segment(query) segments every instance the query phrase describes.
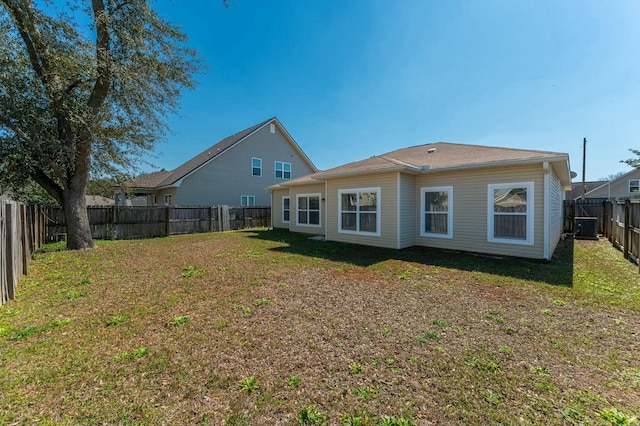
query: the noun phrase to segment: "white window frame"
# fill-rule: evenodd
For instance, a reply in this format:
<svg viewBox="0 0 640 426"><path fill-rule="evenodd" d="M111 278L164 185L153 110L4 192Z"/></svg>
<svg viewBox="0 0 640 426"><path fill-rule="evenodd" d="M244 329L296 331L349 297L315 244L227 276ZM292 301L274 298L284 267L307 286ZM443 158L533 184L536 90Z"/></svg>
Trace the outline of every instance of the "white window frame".
<svg viewBox="0 0 640 426"><path fill-rule="evenodd" d="M252 157L251 162L251 175L255 177L261 177L262 175L262 159L257 157ZM254 160L256 160L259 162L259 166L254 166ZM257 168L259 170L259 174L255 174L253 170Z"/></svg>
<svg viewBox="0 0 640 426"><path fill-rule="evenodd" d="M488 227L488 242L512 244L519 245L534 245L534 198L535 194L534 187L534 182L517 182L513 183L488 184L488 219L487 223ZM494 210L494 191L498 189L509 189L511 188L525 188L527 192L527 196L526 213L503 213L506 215L522 215L526 217L526 239L495 237L494 220L496 213Z"/></svg>
<svg viewBox="0 0 640 426"><path fill-rule="evenodd" d="M338 190L338 233L358 235L375 236L381 236L381 191L380 187L374 187L372 188L360 188L342 189ZM359 201L360 197L360 193L365 193L370 192L376 193L376 208L375 212L376 216L376 232L364 231L360 231L360 213L373 213L373 211L360 211ZM356 230L346 230L342 229L342 213L354 213L353 210L342 210L342 194L346 194L355 193L358 201L355 212L356 216Z"/></svg>
<svg viewBox="0 0 640 426"><path fill-rule="evenodd" d="M291 163L279 161L275 161L274 164L274 177L277 179L282 179L287 180L291 179ZM278 172L280 172L282 176L278 176ZM286 170L286 165L288 165L288 170ZM286 173L290 174L287 178Z"/></svg>
<svg viewBox="0 0 640 426"><path fill-rule="evenodd" d="M285 223L290 223L291 209L291 197L289 196L284 196L282 199L282 222ZM289 211L289 220L285 219L285 211ZM285 206L285 200L289 200L289 205L288 210Z"/></svg>
<svg viewBox="0 0 640 426"><path fill-rule="evenodd" d="M629 182L629 192L632 193L640 192L640 179L630 179Z"/></svg>
<svg viewBox="0 0 640 426"><path fill-rule="evenodd" d="M420 224L420 235L424 237L446 238L453 239L453 186L442 186L438 187L421 187L420 209L421 211ZM426 194L430 192L445 192L447 195L447 212L427 212L425 208ZM447 233L425 232L426 219L427 214L447 214Z"/></svg>
<svg viewBox="0 0 640 426"><path fill-rule="evenodd" d="M172 200L172 194L165 194L164 197L164 205L167 206L171 206L173 205Z"/></svg>
<svg viewBox="0 0 640 426"><path fill-rule="evenodd" d="M241 197L240 206L245 207L254 207L255 205L255 196L253 195L241 195Z"/></svg>
<svg viewBox="0 0 640 426"><path fill-rule="evenodd" d="M322 201L322 197L320 193L308 193L306 194L297 194L296 197L295 211L296 221L296 226L307 227L313 227L320 228L322 225L322 206L321 208ZM309 212L314 210L309 209L309 198L318 197L318 224L300 223L299 218L299 212L301 211L299 208L299 198L307 198L307 209L301 210L307 212L307 222L309 219Z"/></svg>

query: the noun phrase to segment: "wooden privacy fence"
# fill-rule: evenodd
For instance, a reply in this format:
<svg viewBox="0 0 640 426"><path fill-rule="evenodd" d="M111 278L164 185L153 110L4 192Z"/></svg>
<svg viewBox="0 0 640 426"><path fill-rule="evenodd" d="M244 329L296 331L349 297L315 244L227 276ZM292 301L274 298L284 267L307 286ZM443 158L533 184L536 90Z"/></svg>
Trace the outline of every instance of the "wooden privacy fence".
<svg viewBox="0 0 640 426"><path fill-rule="evenodd" d="M605 206L607 211L605 215L610 219L606 221L603 235L616 247L622 251L626 259L629 259L640 265L640 200L635 199L633 200L624 200L607 202Z"/></svg>
<svg viewBox="0 0 640 426"><path fill-rule="evenodd" d="M15 298L16 287L22 276L27 274L28 263L34 252L40 248L44 238L44 217L42 207L32 206L10 201L0 201L0 305L4 305L7 301Z"/></svg>
<svg viewBox="0 0 640 426"><path fill-rule="evenodd" d="M111 206L107 207L91 207L87 208L93 239L141 239L186 234L235 230L253 227L263 227L270 226L270 207L231 207L227 206L179 207L134 207ZM59 207L46 207L47 220L46 235L46 241L58 241L66 238L66 226L64 214Z"/></svg>

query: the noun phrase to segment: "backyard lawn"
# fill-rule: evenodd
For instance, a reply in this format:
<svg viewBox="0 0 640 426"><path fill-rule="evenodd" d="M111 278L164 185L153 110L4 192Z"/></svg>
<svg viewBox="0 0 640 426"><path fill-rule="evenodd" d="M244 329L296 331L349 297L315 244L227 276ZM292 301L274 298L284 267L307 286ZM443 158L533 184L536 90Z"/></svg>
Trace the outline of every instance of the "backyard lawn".
<svg viewBox="0 0 640 426"><path fill-rule="evenodd" d="M358 425L436 425L447 424L632 425L640 414L640 276L637 269L606 241L563 241L551 263L483 257L463 253L417 248L399 251L313 241L301 235L261 229L132 241L98 242L97 249L80 252L57 251L54 245L31 262L30 275L19 284L17 299L0 308L0 424L280 425L297 424Z"/></svg>

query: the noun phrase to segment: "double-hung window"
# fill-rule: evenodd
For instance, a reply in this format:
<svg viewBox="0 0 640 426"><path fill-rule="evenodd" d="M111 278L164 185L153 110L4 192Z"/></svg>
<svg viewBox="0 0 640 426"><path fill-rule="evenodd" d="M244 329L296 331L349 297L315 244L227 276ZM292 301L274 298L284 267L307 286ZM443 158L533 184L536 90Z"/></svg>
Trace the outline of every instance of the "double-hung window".
<svg viewBox="0 0 640 426"><path fill-rule="evenodd" d="M252 168L252 176L258 176L258 177L262 175L262 159L260 158L252 158L251 162Z"/></svg>
<svg viewBox="0 0 640 426"><path fill-rule="evenodd" d="M319 227L321 226L320 215L320 194L300 194L296 196L297 214L297 219L296 224L300 226L310 226Z"/></svg>
<svg viewBox="0 0 640 426"><path fill-rule="evenodd" d="M275 164L275 178L282 179L291 179L291 163L276 161Z"/></svg>
<svg viewBox="0 0 640 426"><path fill-rule="evenodd" d="M380 188L364 188L362 189L357 189L339 190L338 199L339 220L338 231L342 233L353 233L380 236Z"/></svg>
<svg viewBox="0 0 640 426"><path fill-rule="evenodd" d="M638 179L633 179L629 180L629 192L632 193L636 192L640 192L640 180Z"/></svg>
<svg viewBox="0 0 640 426"><path fill-rule="evenodd" d="M247 206L247 207L251 206L255 206L255 196L251 195L241 195L241 206Z"/></svg>
<svg viewBox="0 0 640 426"><path fill-rule="evenodd" d="M289 223L290 221L290 197L283 197L282 200L282 222L285 223Z"/></svg>
<svg viewBox="0 0 640 426"><path fill-rule="evenodd" d="M172 194L165 194L164 197L164 204L167 206L171 206L172 204Z"/></svg>
<svg viewBox="0 0 640 426"><path fill-rule="evenodd" d="M488 185L488 240L492 242L532 245L534 241L534 182L525 182L523 183L493 184Z"/></svg>
<svg viewBox="0 0 640 426"><path fill-rule="evenodd" d="M453 238L453 213L452 209L453 201L453 186L447 186L445 187L431 187L421 188L421 236L443 238Z"/></svg>

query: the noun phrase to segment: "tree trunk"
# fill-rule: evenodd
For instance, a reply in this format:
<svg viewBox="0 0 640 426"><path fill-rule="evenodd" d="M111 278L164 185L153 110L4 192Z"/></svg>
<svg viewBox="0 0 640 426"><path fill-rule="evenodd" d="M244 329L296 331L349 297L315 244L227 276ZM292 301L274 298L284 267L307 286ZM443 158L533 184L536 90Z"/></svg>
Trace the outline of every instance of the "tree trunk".
<svg viewBox="0 0 640 426"><path fill-rule="evenodd" d="M80 190L70 188L64 192L63 208L65 216L67 233L67 249L76 250L83 250L96 247L93 241L89 223L86 204L84 187Z"/></svg>

